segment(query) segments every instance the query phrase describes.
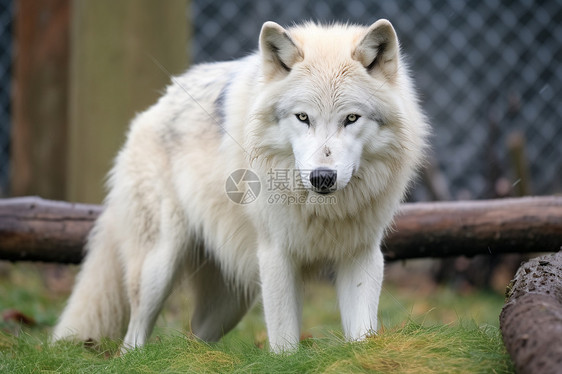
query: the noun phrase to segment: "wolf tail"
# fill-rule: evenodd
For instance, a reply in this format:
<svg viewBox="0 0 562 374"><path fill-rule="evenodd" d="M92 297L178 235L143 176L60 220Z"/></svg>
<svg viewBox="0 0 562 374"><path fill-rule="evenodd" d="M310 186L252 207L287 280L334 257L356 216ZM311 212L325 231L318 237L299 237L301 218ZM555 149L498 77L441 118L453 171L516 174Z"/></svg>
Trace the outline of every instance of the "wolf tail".
<svg viewBox="0 0 562 374"><path fill-rule="evenodd" d="M123 337L129 317L129 304L124 285L124 269L112 233L112 225L106 211L100 216L88 238L87 253L70 298L53 332L53 340L70 339L99 341L103 337L118 339Z"/></svg>

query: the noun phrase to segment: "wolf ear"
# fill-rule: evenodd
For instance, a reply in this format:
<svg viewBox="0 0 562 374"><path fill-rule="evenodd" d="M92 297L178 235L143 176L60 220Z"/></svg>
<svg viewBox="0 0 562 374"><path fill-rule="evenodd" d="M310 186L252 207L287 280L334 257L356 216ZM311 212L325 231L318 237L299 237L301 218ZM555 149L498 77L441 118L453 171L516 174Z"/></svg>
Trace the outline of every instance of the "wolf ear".
<svg viewBox="0 0 562 374"><path fill-rule="evenodd" d="M398 69L399 51L398 40L394 28L388 20L384 19L380 19L370 26L362 40L358 44L352 55L354 59L359 61L368 71L372 75L382 72L387 79L392 79L395 75Z"/></svg>
<svg viewBox="0 0 562 374"><path fill-rule="evenodd" d="M259 44L261 53L264 72L266 78L271 79L277 77L282 77L288 74L295 63L303 59L303 54L284 28L274 22L269 21L264 23L261 30Z"/></svg>

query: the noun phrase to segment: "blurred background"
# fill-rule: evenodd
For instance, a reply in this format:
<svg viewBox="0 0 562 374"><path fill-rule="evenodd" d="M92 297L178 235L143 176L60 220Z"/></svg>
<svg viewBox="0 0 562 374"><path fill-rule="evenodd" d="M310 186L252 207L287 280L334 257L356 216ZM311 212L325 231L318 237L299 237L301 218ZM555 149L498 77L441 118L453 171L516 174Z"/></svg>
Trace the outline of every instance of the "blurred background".
<svg viewBox="0 0 562 374"><path fill-rule="evenodd" d="M480 199L515 196L557 194L562 193L562 1L381 1L335 0L313 1L269 0L212 1L208 0L0 0L0 197L38 195L44 198L100 204L104 196L103 181L124 138L130 118L156 101L172 76L196 63L240 58L255 51L262 22L272 20L286 26L305 20L369 24L380 18L388 18L394 25L418 89L420 100L433 128L430 162L407 199L416 201ZM388 268L387 278L423 297L434 292L439 282L447 282L460 291L487 285L501 293L521 259L520 255L501 257L458 258L436 262L412 262ZM51 267L43 278L47 288L67 293L71 283L59 267ZM25 287L12 272L7 282ZM9 267L0 261L0 275L9 273ZM429 302L422 311L433 307ZM407 268L412 263L417 272ZM502 297L494 299L501 305Z"/></svg>
<svg viewBox="0 0 562 374"><path fill-rule="evenodd" d="M0 195L7 196L36 194L46 198L99 203L103 196L103 180L120 145L131 117L154 102L169 80L169 74L179 74L192 63L233 59L244 56L255 50L261 25L265 20L274 20L283 25L305 20L334 21L370 24L379 18L388 18L393 22L417 85L421 101L433 127L431 163L409 200L475 199L532 194L552 194L562 192L562 1L468 1L302 1L270 0L211 1L207 0L137 1L1 0L0 8Z"/></svg>

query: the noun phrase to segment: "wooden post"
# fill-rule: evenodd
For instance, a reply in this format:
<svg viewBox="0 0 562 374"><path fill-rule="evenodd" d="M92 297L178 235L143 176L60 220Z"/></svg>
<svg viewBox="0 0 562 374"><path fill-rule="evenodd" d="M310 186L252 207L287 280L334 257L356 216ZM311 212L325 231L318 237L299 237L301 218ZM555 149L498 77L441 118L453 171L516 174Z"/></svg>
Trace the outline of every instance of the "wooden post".
<svg viewBox="0 0 562 374"><path fill-rule="evenodd" d="M13 122L11 144L11 196L38 195L52 199L65 199L66 171L67 108L68 97L69 35L69 18L70 8L68 0L19 0L17 4L14 29L17 48L14 61Z"/></svg>
<svg viewBox="0 0 562 374"><path fill-rule="evenodd" d="M135 113L143 110L155 102L170 80L168 73L160 68L155 61L172 74L181 73L187 66L188 37L187 18L187 0L170 0L166 1L148 0L74 0L72 14L70 109L70 127L68 151L68 201L100 203L104 196L103 181L118 150L123 144L128 126Z"/></svg>
<svg viewBox="0 0 562 374"><path fill-rule="evenodd" d="M515 192L518 197L531 195L532 191L531 186L531 181L525 149L525 139L524 134L518 131L515 131L510 134L507 141L507 144L510 156L512 167L516 180L514 187Z"/></svg>

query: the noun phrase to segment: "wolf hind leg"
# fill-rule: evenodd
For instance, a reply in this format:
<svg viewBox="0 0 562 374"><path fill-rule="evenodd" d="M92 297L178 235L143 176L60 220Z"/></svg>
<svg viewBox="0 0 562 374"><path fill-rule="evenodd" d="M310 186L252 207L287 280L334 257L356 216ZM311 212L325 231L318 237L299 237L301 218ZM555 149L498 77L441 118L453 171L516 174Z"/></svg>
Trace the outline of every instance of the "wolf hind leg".
<svg viewBox="0 0 562 374"><path fill-rule="evenodd" d="M127 332L124 339L122 351L144 345L152 332L156 321L165 301L169 295L174 284L179 269L184 266L185 242L183 235L178 234L179 230L174 231L174 225L161 225L160 235L153 247L147 250L143 256L127 270L127 289L129 297L131 310Z"/></svg>
<svg viewBox="0 0 562 374"><path fill-rule="evenodd" d="M236 326L241 319L252 305L255 298L255 291L251 290L244 290L239 286L227 284L220 270L216 264L210 260L206 260L191 274L189 282L195 294L195 307L191 321L191 328L193 333L199 338L205 341L212 342L217 341L223 336Z"/></svg>

